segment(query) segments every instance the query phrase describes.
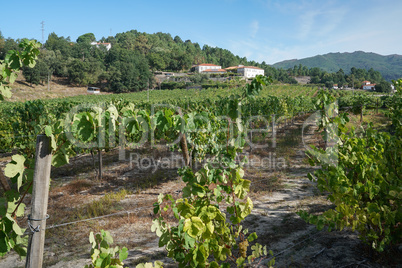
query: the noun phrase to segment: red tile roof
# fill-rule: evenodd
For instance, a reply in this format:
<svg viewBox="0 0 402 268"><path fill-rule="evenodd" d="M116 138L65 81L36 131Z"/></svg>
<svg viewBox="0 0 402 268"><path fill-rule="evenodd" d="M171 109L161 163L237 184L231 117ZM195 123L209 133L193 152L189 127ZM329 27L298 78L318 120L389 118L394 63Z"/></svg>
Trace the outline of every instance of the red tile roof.
<svg viewBox="0 0 402 268"><path fill-rule="evenodd" d="M226 72L226 70L224 69L207 69L202 72Z"/></svg>
<svg viewBox="0 0 402 268"><path fill-rule="evenodd" d="M236 66L233 66L225 68L227 70L231 70L240 68L242 67Z"/></svg>
<svg viewBox="0 0 402 268"><path fill-rule="evenodd" d="M238 67L238 69L248 68L251 69L256 69L263 70L263 69L258 67L252 66L241 66L243 67Z"/></svg>
<svg viewBox="0 0 402 268"><path fill-rule="evenodd" d="M204 63L206 64L201 64L195 66L220 66L218 65L212 64Z"/></svg>

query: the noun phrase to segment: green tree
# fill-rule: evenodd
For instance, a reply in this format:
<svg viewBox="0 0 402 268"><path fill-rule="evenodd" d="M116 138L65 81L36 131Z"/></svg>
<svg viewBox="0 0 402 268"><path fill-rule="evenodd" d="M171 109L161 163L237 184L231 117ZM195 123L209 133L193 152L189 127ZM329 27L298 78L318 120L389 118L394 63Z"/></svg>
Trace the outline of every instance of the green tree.
<svg viewBox="0 0 402 268"><path fill-rule="evenodd" d="M90 43L96 41L95 35L92 33L86 33L86 34L79 36L76 41L78 43Z"/></svg>
<svg viewBox="0 0 402 268"><path fill-rule="evenodd" d="M383 79L380 83L375 85L375 90L378 92L383 92L390 93L392 91L391 84L388 82L384 80Z"/></svg>
<svg viewBox="0 0 402 268"><path fill-rule="evenodd" d="M56 54L58 50L59 51L61 56L65 59L71 56L72 45L71 41L69 37L65 38L61 36L62 37L58 37L53 31L51 34L49 34L48 38L44 46L48 51L54 51ZM58 59L61 60L61 58Z"/></svg>
<svg viewBox="0 0 402 268"><path fill-rule="evenodd" d="M37 85L40 83L42 83L47 80L49 69L48 65L42 60L38 60L36 65L32 68L25 66L22 69L22 71L23 75L28 83Z"/></svg>
<svg viewBox="0 0 402 268"><path fill-rule="evenodd" d="M134 50L134 47L136 36L133 32L124 32L126 33L121 33L117 34L115 39L116 39L118 46L121 46L119 47L124 48L130 50Z"/></svg>
<svg viewBox="0 0 402 268"><path fill-rule="evenodd" d="M103 72L102 65L99 61L94 60L90 60L82 61L78 59L74 59L68 67L68 76L70 83L78 85L92 85L97 83L100 77Z"/></svg>
<svg viewBox="0 0 402 268"><path fill-rule="evenodd" d="M44 62L45 62L48 67L49 73L50 76L54 74L60 76L67 76L67 69L66 65L67 63L66 61L59 50L54 51L52 50L42 50L40 55L39 58Z"/></svg>
<svg viewBox="0 0 402 268"><path fill-rule="evenodd" d="M320 77L322 73L322 70L320 68L316 67L315 67L311 69L310 70L310 76L315 76Z"/></svg>
<svg viewBox="0 0 402 268"><path fill-rule="evenodd" d="M3 46L1 51L0 49L0 60L4 60L6 55L8 51L19 51L21 50L19 46L19 40L16 40L9 38L5 39L4 40Z"/></svg>
<svg viewBox="0 0 402 268"><path fill-rule="evenodd" d="M5 41L4 37L1 32L0 30L0 59L4 59L4 56L1 56L4 54L5 56L5 50L4 52L5 46Z"/></svg>
<svg viewBox="0 0 402 268"><path fill-rule="evenodd" d="M73 46L72 51L72 57L76 58L76 59L80 58L84 61L86 60L84 59L91 57L92 53L92 49L96 49L96 47L87 42L80 42L82 43L77 43Z"/></svg>
<svg viewBox="0 0 402 268"><path fill-rule="evenodd" d="M182 39L178 36L175 36L174 38L174 42L178 44L183 44L183 43Z"/></svg>
<svg viewBox="0 0 402 268"><path fill-rule="evenodd" d="M39 53L40 43L37 43L36 40L30 40L24 39L20 42L19 47L20 51L14 50L8 51L5 56L4 60L0 60L0 101L6 97L7 98L11 97L11 92L10 85L13 84L16 79L21 68L24 66L34 67L36 63L35 61Z"/></svg>
<svg viewBox="0 0 402 268"><path fill-rule="evenodd" d="M162 53L152 52L147 55L147 58L151 69L156 70L165 70L166 66L166 64L161 54Z"/></svg>
<svg viewBox="0 0 402 268"><path fill-rule="evenodd" d="M325 87L328 87L326 88L331 89L333 87L334 83L331 79L330 81L326 81L325 83Z"/></svg>
<svg viewBox="0 0 402 268"><path fill-rule="evenodd" d="M347 82L349 87L353 88L355 87L354 83L356 82L356 79L354 74L350 74L347 78L346 80Z"/></svg>
<svg viewBox="0 0 402 268"><path fill-rule="evenodd" d="M68 74L69 82L78 85L85 85L86 79L85 74L89 69L88 63L80 60L78 59L74 59L70 64L68 67Z"/></svg>
<svg viewBox="0 0 402 268"><path fill-rule="evenodd" d="M190 77L190 81L196 84L201 84L207 82L209 78L208 74L204 74L196 73Z"/></svg>
<svg viewBox="0 0 402 268"><path fill-rule="evenodd" d="M117 92L124 92L137 91L142 90L146 88L148 84L152 82L152 75L149 69L148 62L144 55L138 52L132 52L125 49L118 48L114 49L112 47L110 55L107 56L106 61L110 66L108 70L109 74L108 82L110 90Z"/></svg>
<svg viewBox="0 0 402 268"><path fill-rule="evenodd" d="M378 83L382 80L383 80L382 76L380 72L376 71L372 68L371 67L368 71L368 75L367 79L371 82L374 83Z"/></svg>
<svg viewBox="0 0 402 268"><path fill-rule="evenodd" d="M146 34L139 34L135 39L134 46L134 50L136 50L145 55L149 52L151 46L150 45L148 42L148 38L147 38Z"/></svg>

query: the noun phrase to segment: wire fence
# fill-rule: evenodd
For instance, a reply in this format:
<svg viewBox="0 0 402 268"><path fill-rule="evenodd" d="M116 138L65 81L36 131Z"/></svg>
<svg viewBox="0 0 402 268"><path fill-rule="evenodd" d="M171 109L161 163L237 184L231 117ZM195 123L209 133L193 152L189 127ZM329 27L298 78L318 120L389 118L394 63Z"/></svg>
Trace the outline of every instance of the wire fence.
<svg viewBox="0 0 402 268"><path fill-rule="evenodd" d="M134 213L145 210L153 208L153 206L149 206L147 207L142 207L131 210L126 210L113 213L105 215L95 217L87 219L84 219L76 221L63 223L59 224L55 224L45 228L47 229L45 230L71 225L76 224L84 222L92 221L93 220L97 220L110 217L122 215L127 214L128 217L131 213Z"/></svg>

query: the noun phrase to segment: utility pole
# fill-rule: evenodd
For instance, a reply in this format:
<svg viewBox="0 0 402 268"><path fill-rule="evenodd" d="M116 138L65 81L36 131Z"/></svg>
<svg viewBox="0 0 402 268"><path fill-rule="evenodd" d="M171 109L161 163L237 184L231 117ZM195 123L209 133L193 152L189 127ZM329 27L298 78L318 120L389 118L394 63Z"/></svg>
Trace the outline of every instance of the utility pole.
<svg viewBox="0 0 402 268"><path fill-rule="evenodd" d="M48 71L48 75L47 84L48 91L50 91L50 78L51 74L50 76L50 71Z"/></svg>
<svg viewBox="0 0 402 268"><path fill-rule="evenodd" d="M44 21L41 22L42 28L41 27L42 32L42 48L44 45Z"/></svg>

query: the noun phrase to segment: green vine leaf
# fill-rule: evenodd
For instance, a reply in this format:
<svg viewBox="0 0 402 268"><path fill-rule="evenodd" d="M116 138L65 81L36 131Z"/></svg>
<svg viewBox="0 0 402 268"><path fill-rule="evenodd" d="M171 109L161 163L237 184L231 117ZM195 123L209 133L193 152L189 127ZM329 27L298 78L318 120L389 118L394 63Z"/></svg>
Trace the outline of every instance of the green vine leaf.
<svg viewBox="0 0 402 268"><path fill-rule="evenodd" d="M24 164L26 160L24 156L20 155L13 155L12 157L12 161L6 165L5 171L5 175L10 178L18 177L17 178L17 188L20 189L23 181L23 175L25 168Z"/></svg>
<svg viewBox="0 0 402 268"><path fill-rule="evenodd" d="M205 225L199 217L195 217L195 216L188 219L186 219L184 223L184 226L183 231L188 233L191 237L196 238L202 234L204 232L205 232L206 227Z"/></svg>

